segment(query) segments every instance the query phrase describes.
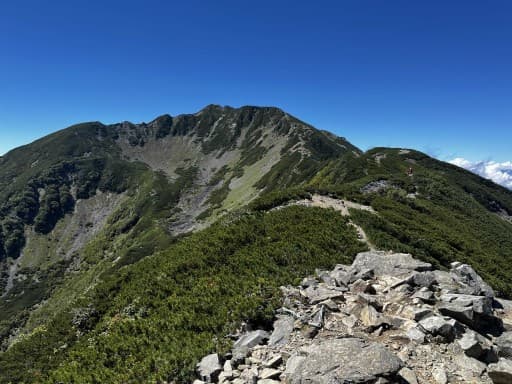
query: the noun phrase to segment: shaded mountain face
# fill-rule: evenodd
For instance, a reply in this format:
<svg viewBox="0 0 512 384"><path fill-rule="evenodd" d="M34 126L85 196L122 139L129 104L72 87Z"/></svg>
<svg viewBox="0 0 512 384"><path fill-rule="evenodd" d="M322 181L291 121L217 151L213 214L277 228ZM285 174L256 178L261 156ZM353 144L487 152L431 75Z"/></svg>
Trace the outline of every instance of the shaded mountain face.
<svg viewBox="0 0 512 384"><path fill-rule="evenodd" d="M276 288L319 267L329 268L341 261L348 262L365 247L409 253L442 269L455 259L472 264L501 295L512 296L512 254L512 193L471 173L412 150L379 147L364 153L344 139L317 129L276 108L243 107L234 108L211 105L195 114L174 116L163 115L149 123L104 125L96 122L76 125L17 149L0 158L0 344L0 365L7 368L0 376L0 382L58 381L120 382L137 379L126 374L134 363L139 378L188 380L196 360L213 348L226 348L226 335L241 321L267 323L274 310L272 295ZM339 208L351 218L341 217L332 207ZM97 354L92 357L88 343L94 343ZM19 361L24 361L32 368L22 369ZM135 363L125 358L138 355Z"/></svg>

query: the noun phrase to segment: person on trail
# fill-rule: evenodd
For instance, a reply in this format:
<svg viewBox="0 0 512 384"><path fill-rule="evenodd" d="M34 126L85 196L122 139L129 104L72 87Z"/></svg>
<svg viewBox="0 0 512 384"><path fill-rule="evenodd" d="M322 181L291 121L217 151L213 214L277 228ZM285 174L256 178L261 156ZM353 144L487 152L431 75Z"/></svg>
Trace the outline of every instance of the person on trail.
<svg viewBox="0 0 512 384"><path fill-rule="evenodd" d="M407 175L412 176L413 174L413 168L411 167L410 166L407 172Z"/></svg>

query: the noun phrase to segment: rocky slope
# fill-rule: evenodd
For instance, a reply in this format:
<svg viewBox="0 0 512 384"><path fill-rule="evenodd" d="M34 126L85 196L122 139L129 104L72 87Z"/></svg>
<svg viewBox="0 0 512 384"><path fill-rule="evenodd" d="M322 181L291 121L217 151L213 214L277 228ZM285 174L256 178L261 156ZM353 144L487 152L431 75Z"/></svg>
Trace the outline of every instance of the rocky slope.
<svg viewBox="0 0 512 384"><path fill-rule="evenodd" d="M482 383L508 384L512 382L512 302L495 297L494 292L469 265L453 262L450 271L435 270L430 264L417 260L408 254L372 251L358 254L351 266L338 264L333 270L317 270L316 275L304 278L300 286L282 286L283 306L276 312L276 319L271 330L242 329L229 353L223 356L215 354L207 356L200 361L197 368L199 379L194 383L212 382L221 384L334 383L407 383L411 384Z"/></svg>

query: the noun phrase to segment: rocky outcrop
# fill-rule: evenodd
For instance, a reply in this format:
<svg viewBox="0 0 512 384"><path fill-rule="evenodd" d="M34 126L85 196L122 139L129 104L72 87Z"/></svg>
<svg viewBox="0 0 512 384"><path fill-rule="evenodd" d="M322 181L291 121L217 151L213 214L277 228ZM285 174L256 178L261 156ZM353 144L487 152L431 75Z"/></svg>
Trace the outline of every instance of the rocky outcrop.
<svg viewBox="0 0 512 384"><path fill-rule="evenodd" d="M306 277L298 287L282 287L283 305L277 312L273 328L268 335L263 329L241 334L235 343L232 352L224 356L224 370L206 376L204 369L197 372L203 380L225 384L275 384L280 382L292 384L369 383L431 384L448 383L512 383L512 332L504 331L512 316L512 302L495 298L493 291L470 266L454 262L450 271L434 271L430 264L414 259L411 255L371 251L358 254L352 265L338 265L331 271L317 270L315 276Z"/></svg>

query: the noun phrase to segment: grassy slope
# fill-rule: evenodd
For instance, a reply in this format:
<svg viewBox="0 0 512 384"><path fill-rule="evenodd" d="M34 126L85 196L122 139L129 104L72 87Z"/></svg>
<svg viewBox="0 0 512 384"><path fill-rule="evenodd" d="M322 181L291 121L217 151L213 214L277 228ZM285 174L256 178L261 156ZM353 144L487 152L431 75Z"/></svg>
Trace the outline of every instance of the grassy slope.
<svg viewBox="0 0 512 384"><path fill-rule="evenodd" d="M512 226L493 213L501 208L512 214L512 193L465 171L430 158L418 152L401 153L396 149L379 148L362 154L350 145L344 157L324 133L314 132L306 147L314 156L299 162L289 150L299 140L293 137L281 153L282 159L256 184L271 191L251 204L251 211L230 222L227 218L208 229L173 244L165 229L176 200L191 182L193 169L183 170L181 179L171 184L161 175L142 169L137 172L138 194L133 190L124 204L113 216L108 226L84 251L84 271L77 279L65 281L59 290L51 292L50 304L33 314L28 323L33 333L0 355L0 382L123 382L152 381L174 377L187 380L197 358L214 349L223 350L228 342L223 336L243 319L261 322L269 321L276 287L306 274L315 268L349 260L360 247L351 228L346 228L344 219L334 212L296 207L270 213L264 211L291 199L307 196L308 192L318 191L371 204L380 215L368 215L358 211L353 212L353 219L365 228L372 242L381 248L406 251L442 266L455 259L469 262L502 293L512 296L511 275ZM376 193L362 194L360 188L375 180L387 180L393 187ZM92 281L99 283L95 289L84 293ZM223 192L214 203L221 205L227 193ZM408 177L405 172L412 165L415 176ZM257 162L248 146L248 157ZM87 314L79 322L77 312ZM279 191L284 185L296 188ZM414 200L408 193L418 193ZM77 339L77 329L84 335ZM227 174L219 171L220 180Z"/></svg>
<svg viewBox="0 0 512 384"><path fill-rule="evenodd" d="M435 264L446 267L453 259L471 263L502 295L512 297L512 285L510 281L512 274L512 225L494 214L498 207L512 213L512 192L457 167L441 162L415 151L401 154L399 149L377 148L347 162L342 166L339 161L325 168L312 182L314 188L344 196L370 204L378 211L379 217L361 212L353 212L354 220L363 226L373 243L380 248L406 251ZM359 189L375 180L385 180L393 187L376 193L362 194ZM409 167L413 167L413 177L405 174ZM378 163L375 159L376 155L385 155ZM417 193L416 197L412 199L410 193Z"/></svg>
<svg viewBox="0 0 512 384"><path fill-rule="evenodd" d="M188 380L199 357L212 350L225 350L230 342L223 336L245 318L260 323L268 323L272 318L277 288L313 271L314 267L329 267L338 262L349 262L354 254L365 248L357 240L356 233L337 212L315 208L293 207L269 213L247 214L235 219L226 219L205 230L180 241L166 250L123 269L103 282L74 306L95 308L89 323L81 329L88 333L76 341L76 328L71 326L72 314L64 311L58 314L50 325L42 329L37 329L31 337L12 346L8 352L0 356L0 365L4 368L0 382L33 382L38 376L43 381L84 382L154 382L172 377L182 380ZM21 360L24 369L19 369Z"/></svg>

